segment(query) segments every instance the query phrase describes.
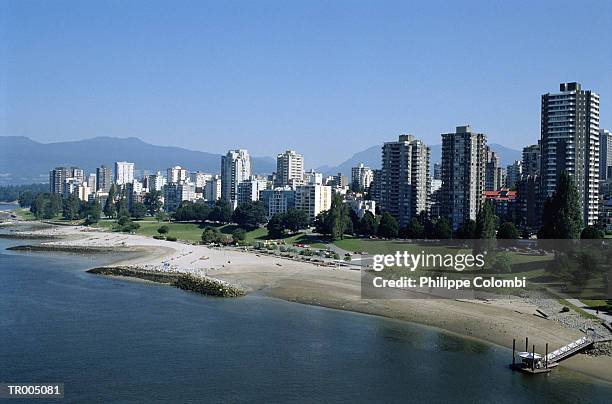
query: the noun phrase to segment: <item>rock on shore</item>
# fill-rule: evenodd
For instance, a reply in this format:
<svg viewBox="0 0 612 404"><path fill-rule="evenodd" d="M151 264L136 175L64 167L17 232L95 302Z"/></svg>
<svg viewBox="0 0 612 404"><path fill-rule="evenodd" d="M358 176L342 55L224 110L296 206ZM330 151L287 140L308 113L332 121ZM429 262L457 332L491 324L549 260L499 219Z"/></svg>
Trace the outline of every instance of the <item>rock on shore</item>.
<svg viewBox="0 0 612 404"><path fill-rule="evenodd" d="M210 296L225 297L238 297L246 294L245 289L227 282L212 278L180 273L167 273L159 271L153 271L145 270L135 267L119 266L113 267L100 267L91 269L86 272L97 274L111 276L121 276L137 278L159 283L168 284L186 290Z"/></svg>

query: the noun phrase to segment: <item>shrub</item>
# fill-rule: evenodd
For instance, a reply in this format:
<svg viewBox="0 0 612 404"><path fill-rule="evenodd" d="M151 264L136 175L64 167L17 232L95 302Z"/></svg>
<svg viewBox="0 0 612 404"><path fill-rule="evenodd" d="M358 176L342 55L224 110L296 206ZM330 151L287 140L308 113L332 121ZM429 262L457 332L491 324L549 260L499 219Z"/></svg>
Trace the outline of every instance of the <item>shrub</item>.
<svg viewBox="0 0 612 404"><path fill-rule="evenodd" d="M166 239L166 241L177 241L177 238L174 236L167 236Z"/></svg>
<svg viewBox="0 0 612 404"><path fill-rule="evenodd" d="M567 306L563 306L563 308L561 310L562 313L569 312L570 310Z"/></svg>

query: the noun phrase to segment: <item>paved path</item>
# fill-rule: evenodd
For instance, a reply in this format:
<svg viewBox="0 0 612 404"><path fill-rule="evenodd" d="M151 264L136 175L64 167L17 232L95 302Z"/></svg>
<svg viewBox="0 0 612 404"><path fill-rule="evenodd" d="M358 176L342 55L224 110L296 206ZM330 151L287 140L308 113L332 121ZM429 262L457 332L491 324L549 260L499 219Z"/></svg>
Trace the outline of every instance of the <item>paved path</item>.
<svg viewBox="0 0 612 404"><path fill-rule="evenodd" d="M573 305L605 321L608 325L612 325L612 315L605 313L601 311L597 312L597 310L590 307L585 304L578 299L570 298L564 299Z"/></svg>

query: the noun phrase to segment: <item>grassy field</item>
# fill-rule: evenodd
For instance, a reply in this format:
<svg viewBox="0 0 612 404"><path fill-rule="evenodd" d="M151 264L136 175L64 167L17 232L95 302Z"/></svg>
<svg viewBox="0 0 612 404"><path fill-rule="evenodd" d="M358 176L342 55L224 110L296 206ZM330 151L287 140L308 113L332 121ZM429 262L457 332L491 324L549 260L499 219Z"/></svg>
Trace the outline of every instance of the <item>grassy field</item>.
<svg viewBox="0 0 612 404"><path fill-rule="evenodd" d="M141 226L135 233L146 236L150 236L158 235L157 229L163 225L168 226L170 230L166 235L175 237L179 240L190 242L199 242L204 228L209 227L216 227L222 233L229 236L239 227L235 224L215 225L211 223L199 224L200 223L157 222L153 217L148 217L141 220L135 221ZM324 243L316 237L298 233L298 234L287 236L284 240L286 244L303 243L308 244L315 248L325 248ZM245 241L252 244L261 241L267 240L267 229L263 227L247 232ZM115 222L114 220L103 219L96 226L103 229L111 229Z"/></svg>
<svg viewBox="0 0 612 404"><path fill-rule="evenodd" d="M35 218L33 214L26 208L18 208L14 210L14 213L24 220L35 220Z"/></svg>

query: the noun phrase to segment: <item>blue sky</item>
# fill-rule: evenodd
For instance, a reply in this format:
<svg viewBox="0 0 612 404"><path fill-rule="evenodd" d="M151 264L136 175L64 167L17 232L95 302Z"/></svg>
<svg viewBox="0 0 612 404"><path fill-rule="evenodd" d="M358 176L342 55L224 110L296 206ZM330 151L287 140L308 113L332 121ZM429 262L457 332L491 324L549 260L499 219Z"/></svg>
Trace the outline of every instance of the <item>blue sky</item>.
<svg viewBox="0 0 612 404"><path fill-rule="evenodd" d="M428 1L424 2L364 1L56 1L0 0L0 135L21 135L45 142L101 136L135 136L154 144L173 145L220 153L230 148L247 148L255 155L272 155L291 147L305 154L307 166L338 163L358 151L409 132L431 144L440 143L440 134L466 123L487 134L490 142L517 148L538 141L540 94L558 90L559 82L578 81L601 94L601 126L612 128L612 1Z"/></svg>

